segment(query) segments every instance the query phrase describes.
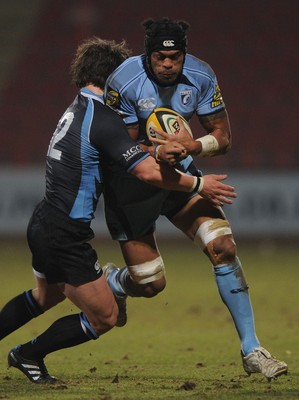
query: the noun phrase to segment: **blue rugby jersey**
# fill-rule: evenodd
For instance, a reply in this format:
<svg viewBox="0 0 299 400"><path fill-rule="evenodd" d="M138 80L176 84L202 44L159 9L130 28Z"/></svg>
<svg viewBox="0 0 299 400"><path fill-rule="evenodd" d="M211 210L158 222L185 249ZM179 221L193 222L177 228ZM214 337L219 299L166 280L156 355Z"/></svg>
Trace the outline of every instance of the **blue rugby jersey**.
<svg viewBox="0 0 299 400"><path fill-rule="evenodd" d="M122 115L125 123L128 125L132 125L138 122L141 128L140 135L140 141L145 136L145 123L148 117L153 110L158 107L169 107L179 113L189 122L193 114L202 115L206 115L218 112L225 108L217 80L215 74L210 66L205 62L191 55L186 54L182 72L179 82L173 85L165 87L155 83L148 74L145 65L145 55L131 57L124 61L110 76L107 81L105 89L105 95L106 103Z"/></svg>
<svg viewBox="0 0 299 400"><path fill-rule="evenodd" d="M125 123L129 126L139 123L139 136L138 141L149 144L145 129L146 121L151 112L158 107L167 107L172 109L179 113L189 122L193 114L202 115L206 115L214 113L224 109L225 105L222 98L216 76L211 67L205 62L187 53L186 55L180 79L176 84L169 86L160 86L152 80L147 71L145 64L145 54L128 58L111 74L106 83L105 92L105 100L107 104L122 115ZM186 168L191 162L193 158L189 157L183 162Z"/></svg>
<svg viewBox="0 0 299 400"><path fill-rule="evenodd" d="M103 98L84 88L80 92L60 120L51 140L48 150L46 168L46 189L45 200L71 218L86 222L94 218L94 214L98 201L103 189L100 168L101 159L105 157L112 160L128 172L150 154L143 151L138 144L129 137L126 127L120 116L108 107L104 105Z"/></svg>

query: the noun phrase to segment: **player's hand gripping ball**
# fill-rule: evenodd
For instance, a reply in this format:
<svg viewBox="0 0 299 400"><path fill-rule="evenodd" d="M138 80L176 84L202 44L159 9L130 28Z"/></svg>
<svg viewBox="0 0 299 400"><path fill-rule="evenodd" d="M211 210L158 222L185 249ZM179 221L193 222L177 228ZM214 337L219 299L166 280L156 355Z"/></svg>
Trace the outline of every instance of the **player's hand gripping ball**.
<svg viewBox="0 0 299 400"><path fill-rule="evenodd" d="M155 108L149 116L146 123L146 132L149 139L153 138L164 139L162 136L155 132L152 128L154 127L167 133L173 135L177 135L180 129L178 121L175 119L178 115L182 120L191 137L193 136L190 126L186 120L178 113L171 109L167 108Z"/></svg>

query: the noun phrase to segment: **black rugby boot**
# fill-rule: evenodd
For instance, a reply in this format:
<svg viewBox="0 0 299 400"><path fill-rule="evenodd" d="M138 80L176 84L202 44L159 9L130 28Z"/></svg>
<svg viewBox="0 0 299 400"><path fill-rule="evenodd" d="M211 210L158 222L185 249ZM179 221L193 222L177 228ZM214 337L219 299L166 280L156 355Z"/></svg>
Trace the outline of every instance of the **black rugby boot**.
<svg viewBox="0 0 299 400"><path fill-rule="evenodd" d="M30 381L37 384L42 384L53 383L57 382L57 378L50 375L49 374L43 360L30 360L23 358L20 354L20 346L17 346L10 351L8 355L8 367L14 367L18 369L23 372Z"/></svg>

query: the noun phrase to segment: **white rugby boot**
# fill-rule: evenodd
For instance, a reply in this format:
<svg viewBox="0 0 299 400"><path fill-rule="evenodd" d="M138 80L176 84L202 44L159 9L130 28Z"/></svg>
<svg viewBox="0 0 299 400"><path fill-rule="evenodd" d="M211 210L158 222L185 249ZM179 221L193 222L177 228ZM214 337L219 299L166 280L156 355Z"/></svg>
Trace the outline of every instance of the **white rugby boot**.
<svg viewBox="0 0 299 400"><path fill-rule="evenodd" d="M245 356L241 354L242 357L243 367L245 371L249 376L253 373L262 373L268 380L275 379L282 374L286 375L288 371L288 367L286 363L275 358L265 349L262 347L258 347L252 352Z"/></svg>

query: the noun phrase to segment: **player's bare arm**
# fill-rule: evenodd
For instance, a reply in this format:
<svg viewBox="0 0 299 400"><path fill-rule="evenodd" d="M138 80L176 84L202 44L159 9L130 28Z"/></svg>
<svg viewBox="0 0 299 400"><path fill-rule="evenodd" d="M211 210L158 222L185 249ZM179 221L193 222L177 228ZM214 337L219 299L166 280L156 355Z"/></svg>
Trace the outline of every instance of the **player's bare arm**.
<svg viewBox="0 0 299 400"><path fill-rule="evenodd" d="M139 133L139 124L137 124L133 125L127 126L128 132L132 139L136 141L137 141ZM154 151L155 147L154 145L150 146L148 146L142 143L139 143L142 148L146 151L148 151L153 157L154 155Z"/></svg>
<svg viewBox="0 0 299 400"><path fill-rule="evenodd" d="M217 175L213 174L204 176L200 178L185 174L165 164L157 164L152 157L148 157L135 166L131 171L132 174L143 181L161 188L169 190L175 190L187 192L197 191L202 197L211 201L214 205L219 206L223 205L224 203L229 204L233 203L232 199L237 197L234 187L221 182L227 178L227 175Z"/></svg>
<svg viewBox="0 0 299 400"><path fill-rule="evenodd" d="M199 179L201 180L199 187L195 189L203 197L209 200L216 206L222 206L224 203L229 204L233 203L232 199L237 197L234 187L223 183L221 181L227 179L227 175L209 175L199 178L184 174L170 167L166 164L158 163L154 160L163 161L171 165L175 165L180 159L186 155L185 147L181 144L174 141L166 142L166 144L158 147L154 146L153 156L155 160L150 156L135 166L131 172L136 177L148 183L165 189L189 192L193 191L196 185L196 180ZM128 127L129 134L132 138L138 136L139 127L136 125ZM180 121L181 125L180 129L185 129L184 124Z"/></svg>
<svg viewBox="0 0 299 400"><path fill-rule="evenodd" d="M139 125L138 123L134 125L127 126L128 132L132 139L136 141L137 141L139 133Z"/></svg>
<svg viewBox="0 0 299 400"><path fill-rule="evenodd" d="M200 122L205 130L217 140L218 144L218 149L210 155L215 155L224 154L230 150L232 142L232 137L231 132L228 115L225 109L215 114L212 114L204 116L199 116ZM203 149L202 137L197 140L202 146ZM202 153L202 149L197 153L192 153L195 155L199 155Z"/></svg>

